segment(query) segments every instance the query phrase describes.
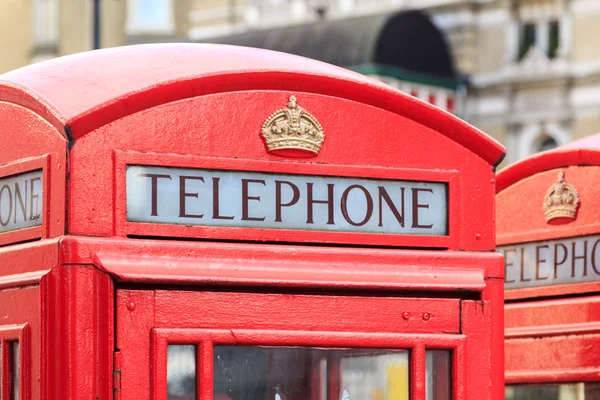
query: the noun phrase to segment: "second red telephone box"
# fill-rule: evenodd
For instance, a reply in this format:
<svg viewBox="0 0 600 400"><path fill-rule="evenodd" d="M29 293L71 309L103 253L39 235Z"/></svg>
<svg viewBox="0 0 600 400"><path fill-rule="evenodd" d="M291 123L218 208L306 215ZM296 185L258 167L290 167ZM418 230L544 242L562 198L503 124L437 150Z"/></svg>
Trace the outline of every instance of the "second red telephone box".
<svg viewBox="0 0 600 400"><path fill-rule="evenodd" d="M598 184L600 177L600 135L596 134L553 150L530 157L505 169L498 174L497 219L499 249L505 257L505 304L506 394L507 400L517 400L530 398L591 400L600 398L600 231Z"/></svg>

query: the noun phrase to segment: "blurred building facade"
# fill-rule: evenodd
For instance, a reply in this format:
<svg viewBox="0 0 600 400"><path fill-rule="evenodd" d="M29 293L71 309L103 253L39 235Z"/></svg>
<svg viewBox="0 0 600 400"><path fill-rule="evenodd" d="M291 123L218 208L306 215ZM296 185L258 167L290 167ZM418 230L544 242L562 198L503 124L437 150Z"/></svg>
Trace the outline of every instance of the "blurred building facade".
<svg viewBox="0 0 600 400"><path fill-rule="evenodd" d="M141 43L171 41L215 42L253 45L303 54L310 47L327 49L316 57L343 64L351 61L356 65L346 65L457 114L505 144L508 150L505 165L539 151L600 131L600 47L595 42L600 30L600 0L101 0L100 30L102 47ZM93 0L3 0L0 4L0 45L3 55L0 59L0 73L48 58L92 49ZM424 60L418 65L427 71L428 56L442 51L422 38L430 33L407 28L411 20L394 17L410 15L418 19L425 14L442 36L450 54L449 68L454 70L444 76L444 67L428 75L410 73L412 66L403 62L390 71L385 65L396 61L377 56L379 48L405 48L411 43L417 43L404 58ZM311 32L322 32L311 40L306 36ZM337 37L330 46L324 44L333 36ZM286 37L282 44L275 44L277 38ZM380 43L368 42L378 35ZM466 88L466 101L459 101Z"/></svg>

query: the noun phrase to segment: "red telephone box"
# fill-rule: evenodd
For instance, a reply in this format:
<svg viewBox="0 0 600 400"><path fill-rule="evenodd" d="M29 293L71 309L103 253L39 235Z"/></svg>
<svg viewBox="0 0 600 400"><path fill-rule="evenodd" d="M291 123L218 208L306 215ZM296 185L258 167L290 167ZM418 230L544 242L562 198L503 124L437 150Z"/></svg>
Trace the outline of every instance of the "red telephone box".
<svg viewBox="0 0 600 400"><path fill-rule="evenodd" d="M497 175L497 237L499 249L505 257L505 318L506 400L536 398L552 400L573 399L600 399L600 230L598 184L600 177L600 135L596 134L556 149L530 157L503 170Z"/></svg>
<svg viewBox="0 0 600 400"><path fill-rule="evenodd" d="M0 89L0 225L0 324L3 399L133 399L306 400L499 399L503 396L502 341L503 262L494 249L494 168L505 152L498 143L453 116L360 75L316 61L268 51L227 46L170 44L119 48L86 53L37 64L1 76Z"/></svg>

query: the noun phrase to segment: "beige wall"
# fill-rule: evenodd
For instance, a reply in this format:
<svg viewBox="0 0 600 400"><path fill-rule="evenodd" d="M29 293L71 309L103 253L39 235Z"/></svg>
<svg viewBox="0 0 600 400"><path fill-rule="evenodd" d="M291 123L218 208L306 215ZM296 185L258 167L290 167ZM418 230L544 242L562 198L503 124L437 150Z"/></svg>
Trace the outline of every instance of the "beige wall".
<svg viewBox="0 0 600 400"><path fill-rule="evenodd" d="M32 16L31 12L30 1L18 0L0 0L0 73L4 73L28 64L30 59L32 39L33 35L32 30Z"/></svg>
<svg viewBox="0 0 600 400"><path fill-rule="evenodd" d="M102 3L101 34L101 40L100 44L102 48L122 46L126 43L125 27L126 19L127 4L126 0L103 0ZM176 2L181 0L173 0ZM90 33L92 30L90 26Z"/></svg>
<svg viewBox="0 0 600 400"><path fill-rule="evenodd" d="M92 48L92 31L91 27L92 13L92 1L70 0L61 0L60 5L60 19L59 24L60 28L59 35L59 43L58 47L59 55L66 55L88 50Z"/></svg>
<svg viewBox="0 0 600 400"><path fill-rule="evenodd" d="M575 118L573 122L572 136L572 140L576 140L592 134L599 133L600 131L600 110L595 113L588 114L584 116L580 116Z"/></svg>
<svg viewBox="0 0 600 400"><path fill-rule="evenodd" d="M496 25L489 27L482 27L477 31L475 44L476 48L475 53L475 72L479 73L486 72L494 72L502 69L506 62L507 36L506 27L501 25Z"/></svg>
<svg viewBox="0 0 600 400"><path fill-rule="evenodd" d="M52 54L52 49L36 49L33 45L33 9L31 0L0 0L0 73L7 72L30 64L37 54ZM59 36L55 56L61 56L91 50L93 45L92 1L74 0L60 0L59 19ZM102 4L101 33L101 47L108 47L125 45L125 37L124 28L126 12L126 0L103 0Z"/></svg>
<svg viewBox="0 0 600 400"><path fill-rule="evenodd" d="M506 127L502 124L481 124L476 127L488 135L502 143L505 141L506 133Z"/></svg>
<svg viewBox="0 0 600 400"><path fill-rule="evenodd" d="M587 61L592 61L600 59L600 47L598 44L598 39L600 36L600 14L588 15L590 16L577 15L573 20L572 53L572 60L576 62Z"/></svg>
<svg viewBox="0 0 600 400"><path fill-rule="evenodd" d="M190 28L189 13L190 12L193 0L175 0L173 6L174 4L174 14L176 29L175 35L178 37L186 37Z"/></svg>
<svg viewBox="0 0 600 400"><path fill-rule="evenodd" d="M482 124L477 124L477 128L493 138L506 146L506 141L507 129L505 125L500 123L493 124L489 124L481 123ZM498 167L498 170L502 168L507 165L506 162L506 156L504 160Z"/></svg>
<svg viewBox="0 0 600 400"><path fill-rule="evenodd" d="M92 1L70 0L61 0L60 23L59 55L66 55L85 51L92 50L93 46L93 14ZM125 35L126 1L120 0L105 0L101 2L100 35L100 44L102 48L121 46L125 44Z"/></svg>

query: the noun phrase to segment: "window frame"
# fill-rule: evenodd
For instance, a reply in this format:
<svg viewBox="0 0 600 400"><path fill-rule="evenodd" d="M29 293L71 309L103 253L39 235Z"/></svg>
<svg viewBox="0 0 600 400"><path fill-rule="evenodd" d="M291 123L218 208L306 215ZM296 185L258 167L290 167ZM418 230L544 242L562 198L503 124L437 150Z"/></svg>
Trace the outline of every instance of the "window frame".
<svg viewBox="0 0 600 400"><path fill-rule="evenodd" d="M20 400L31 400L30 372L31 355L30 352L30 328L29 324L22 324L20 325L10 325L0 326L0 349L1 353L0 370L1 381L0 381L1 399L11 399L12 394L9 391L10 383L12 378L8 343L19 342L19 371L20 377L19 386Z"/></svg>
<svg viewBox="0 0 600 400"><path fill-rule="evenodd" d="M265 329L212 329L190 328L153 328L151 332L151 398L158 400L167 400L167 345L196 345L197 399L211 399L213 395L213 346L218 345L261 346L287 347L291 346L306 347L400 349L409 351L409 395L411 399L426 398L426 350L451 350L452 398L458 399L464 390L465 380L460 378L464 367L466 335L462 334L415 334L355 332L288 331Z"/></svg>

